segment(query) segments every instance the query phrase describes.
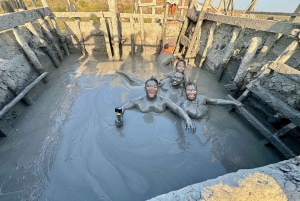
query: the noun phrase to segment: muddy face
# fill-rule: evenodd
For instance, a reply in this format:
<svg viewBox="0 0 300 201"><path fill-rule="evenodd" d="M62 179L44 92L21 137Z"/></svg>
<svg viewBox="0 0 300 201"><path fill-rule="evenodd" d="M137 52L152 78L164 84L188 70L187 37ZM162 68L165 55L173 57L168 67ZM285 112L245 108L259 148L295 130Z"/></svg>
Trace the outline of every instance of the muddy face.
<svg viewBox="0 0 300 201"><path fill-rule="evenodd" d="M151 80L149 81L148 81L145 88L146 92L148 98L153 99L156 97L158 91L157 84L155 81Z"/></svg>
<svg viewBox="0 0 300 201"><path fill-rule="evenodd" d="M179 86L183 83L184 77L182 73L178 72L174 74L172 78L172 86Z"/></svg>
<svg viewBox="0 0 300 201"><path fill-rule="evenodd" d="M176 66L176 71L182 73L184 73L185 69L185 63L181 61L179 61Z"/></svg>
<svg viewBox="0 0 300 201"><path fill-rule="evenodd" d="M192 85L188 85L186 88L186 96L188 100L192 101L196 99L197 95L197 91L196 86Z"/></svg>

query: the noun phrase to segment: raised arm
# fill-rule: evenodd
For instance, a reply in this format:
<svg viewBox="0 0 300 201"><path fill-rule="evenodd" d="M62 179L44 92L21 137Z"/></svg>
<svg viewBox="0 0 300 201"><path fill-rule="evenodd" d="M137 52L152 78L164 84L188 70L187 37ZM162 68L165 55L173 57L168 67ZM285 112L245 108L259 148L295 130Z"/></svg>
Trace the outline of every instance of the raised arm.
<svg viewBox="0 0 300 201"><path fill-rule="evenodd" d="M134 99L129 102L124 104L120 107L117 107L115 110L115 111L117 114L117 119L115 120L115 124L118 128L123 126L123 114L124 114L126 110L134 108L137 106L135 99Z"/></svg>
<svg viewBox="0 0 300 201"><path fill-rule="evenodd" d="M167 108L168 108L178 115L186 121L186 128L188 131L189 132L193 134L196 132L196 128L194 124L190 118L184 110L180 107L174 103L168 98L165 98L165 102L167 106Z"/></svg>
<svg viewBox="0 0 300 201"><path fill-rule="evenodd" d="M206 97L206 102L207 104L222 105L231 105L242 106L242 103L238 101L234 101L222 99L217 99Z"/></svg>

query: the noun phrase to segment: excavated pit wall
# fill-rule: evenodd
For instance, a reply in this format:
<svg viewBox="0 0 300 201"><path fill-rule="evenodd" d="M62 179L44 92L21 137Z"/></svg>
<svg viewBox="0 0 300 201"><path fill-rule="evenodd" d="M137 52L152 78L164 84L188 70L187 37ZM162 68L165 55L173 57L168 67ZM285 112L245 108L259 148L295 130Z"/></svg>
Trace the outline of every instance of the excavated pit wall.
<svg viewBox="0 0 300 201"><path fill-rule="evenodd" d="M223 75L223 83L229 83L233 81L243 58L250 43L253 37L262 37L262 44L259 48L254 57L254 61L257 56L264 43L271 34L275 34L266 31L262 31L251 29L245 27L238 36L234 49L234 54L227 66ZM219 66L226 51L227 46L230 41L235 26L224 24L218 24L214 33L214 39L203 66L216 76L219 70ZM275 73L264 85L273 95L299 111L300 105L300 90L299 92L300 83L295 82L283 75ZM276 42L261 62L263 65L269 61L273 61L295 40L283 34ZM202 55L205 48L209 30L212 24L212 21L204 21L202 28L201 41L198 56ZM300 49L298 45L297 49L290 59L287 60L286 64L295 69L300 70Z"/></svg>
<svg viewBox="0 0 300 201"><path fill-rule="evenodd" d="M39 76L39 73L34 66L18 42L12 30L7 30L0 32L0 63L1 67L0 106L0 110L4 107L17 95L7 87L4 80L9 79L15 86L17 94L19 93ZM43 48L38 38L33 35L25 25L18 26L18 28L23 37L42 65L46 72L50 72L48 76L55 70L55 66L51 59ZM10 124L14 120L24 107L26 105L21 101L20 101L2 117L0 121L0 125ZM57 36L52 40L46 36L38 22L34 22L33 25L39 36L44 39L54 54L56 53L55 49L52 42L56 42L60 45L59 40L55 31L49 27L53 36ZM45 85L42 81L32 88L27 94L29 97L33 97L38 94ZM58 61L59 61L57 54L56 56ZM20 19L16 18L17 22ZM62 47L59 48L63 51Z"/></svg>

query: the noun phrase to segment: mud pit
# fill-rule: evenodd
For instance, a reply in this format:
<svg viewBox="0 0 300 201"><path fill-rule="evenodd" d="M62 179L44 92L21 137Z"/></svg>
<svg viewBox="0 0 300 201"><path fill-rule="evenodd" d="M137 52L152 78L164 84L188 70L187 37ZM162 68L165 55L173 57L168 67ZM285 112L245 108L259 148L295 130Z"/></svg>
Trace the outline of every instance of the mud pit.
<svg viewBox="0 0 300 201"><path fill-rule="evenodd" d="M124 125L121 129L117 129L114 124L115 116L114 108L136 97L144 94L144 88L137 86L131 86L119 75L114 73L115 70L121 70L135 75L143 81L154 75L158 78L163 78L162 73L172 71L173 69L157 69L155 63L156 55L129 57L121 62L109 62L102 58L82 58L78 55L72 55L63 62L63 66L52 74L46 89L36 98L34 107L26 107L13 124L14 130L8 138L0 138L0 162L0 200L145 200L199 182L242 169L258 167L277 162L283 159L273 147L264 146L261 142L261 135L237 115L227 113L228 107L220 106L209 106L210 119L205 121L194 120L198 131L193 135L184 130L184 121L170 111L159 114L152 113L144 114L134 110L127 111L124 117ZM199 94L206 95L215 98L224 98L226 94L221 83L217 83L209 73L196 67L189 66L186 70L187 74L191 76L191 80L197 80Z"/></svg>

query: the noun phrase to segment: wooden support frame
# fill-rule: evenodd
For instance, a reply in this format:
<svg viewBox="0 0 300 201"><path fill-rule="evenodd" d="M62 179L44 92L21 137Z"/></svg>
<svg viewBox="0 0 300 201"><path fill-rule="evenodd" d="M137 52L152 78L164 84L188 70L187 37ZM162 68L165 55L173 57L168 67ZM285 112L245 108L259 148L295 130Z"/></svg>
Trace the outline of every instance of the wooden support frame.
<svg viewBox="0 0 300 201"><path fill-rule="evenodd" d="M243 107L238 107L234 106L237 112L240 114L248 121L258 130L259 130L262 135L275 147L287 158L292 158L296 156L296 154L290 149L280 140L278 136L275 135L271 132L256 118ZM229 100L235 101L235 100L232 96L228 95L227 96Z"/></svg>
<svg viewBox="0 0 300 201"><path fill-rule="evenodd" d="M101 17L100 18L100 28L104 35L105 42L108 56L109 59L111 59L114 57L112 56L111 43L109 37L107 28L106 23L104 16L103 16Z"/></svg>

